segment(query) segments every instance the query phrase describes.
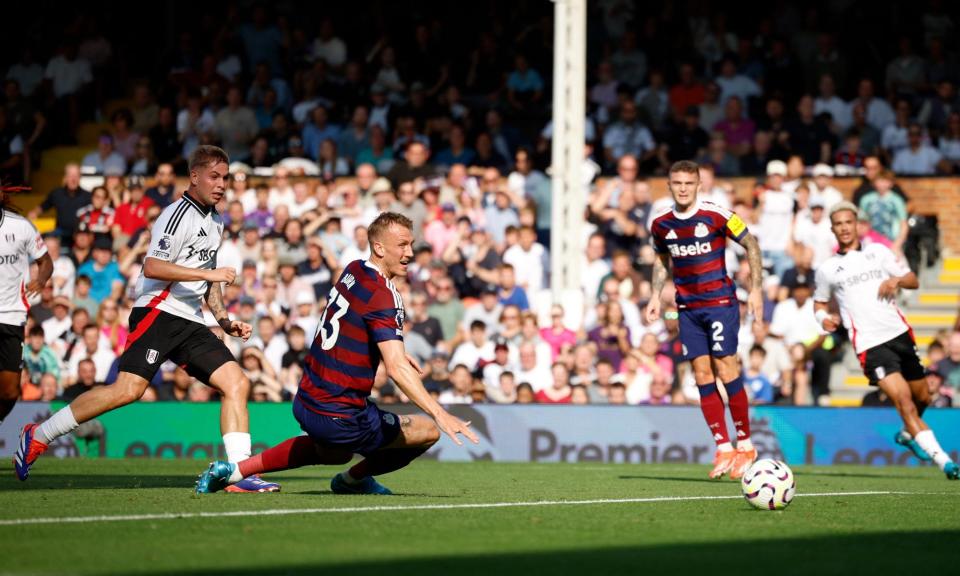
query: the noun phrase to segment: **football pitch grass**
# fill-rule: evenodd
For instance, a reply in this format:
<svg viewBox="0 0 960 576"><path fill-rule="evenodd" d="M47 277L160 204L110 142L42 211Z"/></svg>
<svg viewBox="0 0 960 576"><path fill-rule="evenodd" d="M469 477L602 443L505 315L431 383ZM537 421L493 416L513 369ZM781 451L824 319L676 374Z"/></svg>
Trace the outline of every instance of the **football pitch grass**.
<svg viewBox="0 0 960 576"><path fill-rule="evenodd" d="M205 463L180 460L61 460L42 458L25 484L16 480L9 462L0 466L0 574L350 574L438 575L577 574L687 574L765 572L777 574L956 573L960 548L960 482L948 482L935 468L794 467L799 495L784 512L756 511L742 499L738 482L707 480L707 467L686 465L445 463L422 461L380 480L398 494L390 497L332 495L328 486L336 467L316 467L270 475L284 486L280 494L193 494L192 482Z"/></svg>

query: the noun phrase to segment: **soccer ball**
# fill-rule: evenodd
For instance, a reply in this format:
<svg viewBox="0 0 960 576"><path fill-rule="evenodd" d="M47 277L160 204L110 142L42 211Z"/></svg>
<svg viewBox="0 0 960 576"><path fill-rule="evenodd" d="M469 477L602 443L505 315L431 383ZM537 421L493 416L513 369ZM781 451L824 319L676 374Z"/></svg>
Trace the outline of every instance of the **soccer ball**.
<svg viewBox="0 0 960 576"><path fill-rule="evenodd" d="M742 492L747 502L759 509L768 510L778 510L786 508L796 493L794 476L791 470L784 462L771 459L762 459L757 461L746 471L741 480Z"/></svg>

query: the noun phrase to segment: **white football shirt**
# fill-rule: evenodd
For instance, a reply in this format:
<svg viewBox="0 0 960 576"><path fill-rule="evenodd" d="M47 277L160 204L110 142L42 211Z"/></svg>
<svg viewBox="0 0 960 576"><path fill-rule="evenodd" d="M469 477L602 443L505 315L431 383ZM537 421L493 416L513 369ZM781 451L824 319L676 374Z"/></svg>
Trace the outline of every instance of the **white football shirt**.
<svg viewBox="0 0 960 576"><path fill-rule="evenodd" d="M212 207L204 206L191 198L187 193L181 199L165 208L152 227L150 245L146 256L170 262L180 266L196 269L215 269L217 253L220 246L224 224L218 212ZM141 270L137 283L138 298L133 306L155 308L201 324L206 324L201 311L201 303L207 288L206 281L172 282L146 278Z"/></svg>
<svg viewBox="0 0 960 576"><path fill-rule="evenodd" d="M26 286L29 282L30 263L47 253L46 245L34 225L26 218L14 212L0 208L0 324L21 326L25 323L29 305L26 298Z"/></svg>
<svg viewBox="0 0 960 576"><path fill-rule="evenodd" d="M878 290L883 281L895 276L902 276L910 272L909 268L897 259L893 252L881 244L874 243L844 254L835 254L821 265L816 272L816 288L813 300L826 304L834 294L837 298L843 323L850 334L855 351L858 354L889 341L910 330L910 326L894 301L882 300L878 297Z"/></svg>

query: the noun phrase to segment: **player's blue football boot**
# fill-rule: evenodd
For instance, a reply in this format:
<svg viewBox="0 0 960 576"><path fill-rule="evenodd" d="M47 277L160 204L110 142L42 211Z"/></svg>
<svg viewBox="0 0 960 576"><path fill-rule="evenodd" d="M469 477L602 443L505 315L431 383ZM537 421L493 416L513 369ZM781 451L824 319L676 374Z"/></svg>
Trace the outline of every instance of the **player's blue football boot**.
<svg viewBox="0 0 960 576"><path fill-rule="evenodd" d="M931 459L929 455L922 449L918 443L903 430L900 430L895 433L894 439L895 443L909 449L921 461L930 461Z"/></svg>
<svg viewBox="0 0 960 576"><path fill-rule="evenodd" d="M225 489L226 492L235 493L266 493L279 492L281 488L279 484L262 479L259 475L251 475L234 484L228 485Z"/></svg>
<svg viewBox="0 0 960 576"><path fill-rule="evenodd" d="M34 423L26 425L22 428L17 449L14 455L13 460L15 471L19 480L24 481L27 479L31 465L47 450L48 445L41 442L34 438L35 431L38 425Z"/></svg>
<svg viewBox="0 0 960 576"><path fill-rule="evenodd" d="M393 495L392 491L382 485L373 478L369 476L364 478L360 482L351 484L344 479L342 473L338 473L331 481L331 491L337 494L356 494L379 495Z"/></svg>
<svg viewBox="0 0 960 576"><path fill-rule="evenodd" d="M228 462L220 461L215 461L210 463L209 467L201 474L200 474L196 483L196 494L213 493L222 490L227 487L229 479L236 465Z"/></svg>
<svg viewBox="0 0 960 576"><path fill-rule="evenodd" d="M948 480L956 480L960 479L960 466L954 462L948 462L944 468L944 472Z"/></svg>

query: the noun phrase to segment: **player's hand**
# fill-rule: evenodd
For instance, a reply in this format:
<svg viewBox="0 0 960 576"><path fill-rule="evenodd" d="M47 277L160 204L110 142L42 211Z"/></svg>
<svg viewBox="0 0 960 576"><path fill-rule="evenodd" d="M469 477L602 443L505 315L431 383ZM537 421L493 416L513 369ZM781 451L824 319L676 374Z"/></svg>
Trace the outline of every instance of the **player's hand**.
<svg viewBox="0 0 960 576"><path fill-rule="evenodd" d="M225 333L235 337L240 338L244 341L246 341L252 336L252 326L244 322L233 320L235 321L224 321L221 326Z"/></svg>
<svg viewBox="0 0 960 576"><path fill-rule="evenodd" d="M207 282L224 282L228 284L233 284L237 276L236 270L229 267L223 267L210 270L207 274Z"/></svg>
<svg viewBox="0 0 960 576"><path fill-rule="evenodd" d="M35 279L26 285L25 290L25 296L30 300L31 300L39 295L43 288L45 283L41 283L39 279Z"/></svg>
<svg viewBox="0 0 960 576"><path fill-rule="evenodd" d="M646 307L645 314L648 325L656 322L660 318L661 310L661 304L659 298L651 298Z"/></svg>
<svg viewBox="0 0 960 576"><path fill-rule="evenodd" d="M443 410L439 415L434 418L435 421L440 430L449 436L458 446L464 445L457 435L460 434L467 438L474 444L478 444L479 440L469 427L471 422L465 422Z"/></svg>
<svg viewBox="0 0 960 576"><path fill-rule="evenodd" d="M421 378L425 376L425 373L422 367L416 359L408 353L405 354L406 359L411 366L416 370L418 374Z"/></svg>
<svg viewBox="0 0 960 576"><path fill-rule="evenodd" d="M878 290L878 297L882 300L894 300L899 289L899 278L890 278L882 282Z"/></svg>
<svg viewBox="0 0 960 576"><path fill-rule="evenodd" d="M839 317L835 314L829 314L824 320L822 326L825 331L829 332L833 332L837 330L840 325L840 321Z"/></svg>
<svg viewBox="0 0 960 576"><path fill-rule="evenodd" d="M754 320L754 324L757 328L761 328L763 324L763 297L761 291L756 288L749 293L748 300L748 310L753 316Z"/></svg>

